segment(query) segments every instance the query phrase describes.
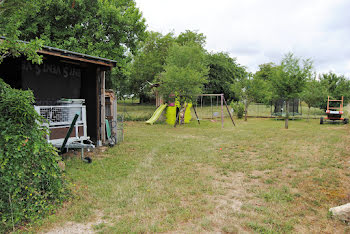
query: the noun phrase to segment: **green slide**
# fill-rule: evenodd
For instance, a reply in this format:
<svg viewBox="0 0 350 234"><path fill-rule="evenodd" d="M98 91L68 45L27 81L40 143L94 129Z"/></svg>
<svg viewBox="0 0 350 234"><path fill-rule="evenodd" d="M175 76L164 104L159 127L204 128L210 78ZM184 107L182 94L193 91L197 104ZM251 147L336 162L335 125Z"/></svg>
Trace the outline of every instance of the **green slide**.
<svg viewBox="0 0 350 234"><path fill-rule="evenodd" d="M149 120L145 122L148 124L152 124L151 125L158 119L165 108L166 108L167 104L162 104L164 105L160 105Z"/></svg>

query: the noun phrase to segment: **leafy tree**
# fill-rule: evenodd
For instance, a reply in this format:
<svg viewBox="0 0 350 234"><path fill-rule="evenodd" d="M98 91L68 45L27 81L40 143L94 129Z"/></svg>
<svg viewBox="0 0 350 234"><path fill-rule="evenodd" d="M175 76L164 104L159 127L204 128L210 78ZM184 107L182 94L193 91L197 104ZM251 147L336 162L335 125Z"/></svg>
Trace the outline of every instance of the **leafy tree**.
<svg viewBox="0 0 350 234"><path fill-rule="evenodd" d="M44 40L46 45L68 50L111 59L118 61L119 70L113 72L111 77L107 77L108 81L107 84L116 84L108 80L113 79L125 78L123 72L127 71L125 67L130 58L128 58L128 53L136 53L140 41L144 39L146 25L141 13L133 0L62 0L50 1L39 0L35 11L23 15L16 25L20 33L18 35L19 39L28 41L37 37ZM9 22L15 21L22 12L17 12L14 14L6 15L0 19L0 31L7 33L8 29L5 25Z"/></svg>
<svg viewBox="0 0 350 234"><path fill-rule="evenodd" d="M175 39L172 33L169 33L163 36L162 34L155 32L148 32L148 35L145 41L141 43L141 47L139 53L135 56L133 61L131 65L130 78L130 91L140 96L140 103L146 98L148 92L150 92L150 87L149 83L156 83L155 79L158 75L164 71L165 62L168 55L168 51L172 44L174 43Z"/></svg>
<svg viewBox="0 0 350 234"><path fill-rule="evenodd" d="M289 107L289 100L298 97L303 90L306 84L307 79L310 79L312 75L312 67L313 69L312 61L308 59L302 61L291 53L287 53L281 62L281 64L274 72L272 78L274 93L281 99L286 100L286 107L285 128L288 129Z"/></svg>
<svg viewBox="0 0 350 234"><path fill-rule="evenodd" d="M246 76L247 72L246 73L246 68L242 66L237 63L235 58L231 58L228 54L224 53L213 53L208 55L209 71L208 78L208 82L205 86L205 93L216 93L218 94L223 93L226 100L235 99L239 99L235 95L235 93L232 93L231 86L237 81L242 79Z"/></svg>
<svg viewBox="0 0 350 234"><path fill-rule="evenodd" d="M206 81L208 71L205 51L199 46L195 44L181 45L175 44L170 48L166 63L165 70L159 78L161 83L159 91L167 101L171 95L175 95L175 98L179 101L182 108L186 108L183 104L195 101L195 97L202 92L203 86Z"/></svg>
<svg viewBox="0 0 350 234"><path fill-rule="evenodd" d="M329 96L334 99L340 100L343 95L344 99L344 105L346 105L350 100L350 81L347 79L342 75L338 75L334 73L331 72L320 75L320 77L319 77L321 85L326 89L324 100L320 105L321 108L326 109L327 105L327 96Z"/></svg>
<svg viewBox="0 0 350 234"><path fill-rule="evenodd" d="M1 36L7 36L4 38L0 38L0 63L7 57L18 57L24 55L26 58L34 63L41 63L43 57L39 55L35 52L40 49L44 41L34 38L27 43L18 42L18 36L20 33L18 27L24 20L25 16L33 12L37 11L38 1L32 1L6 0L0 2L0 31L4 34Z"/></svg>
<svg viewBox="0 0 350 234"><path fill-rule="evenodd" d="M312 78L306 82L306 84L305 88L301 94L301 97L304 102L308 105L309 111L308 115L309 115L311 106L312 107L319 107L325 101L327 94L327 90L325 86L321 84L322 83L314 78Z"/></svg>
<svg viewBox="0 0 350 234"><path fill-rule="evenodd" d="M257 70L254 76L260 79L267 81L271 81L275 68L276 70L276 65L274 63L270 62L271 63L267 63L259 65L259 70Z"/></svg>
<svg viewBox="0 0 350 234"><path fill-rule="evenodd" d="M175 43L182 46L189 45L197 45L203 49L205 42L205 37L203 34L187 30L176 37L171 33L164 35L157 32L148 32L146 39L143 43L140 43L140 49L138 54L134 56L131 67L130 74L130 91L140 96L140 102L148 100L151 94L150 84L156 83L156 77L160 75L164 70L169 48Z"/></svg>
<svg viewBox="0 0 350 234"><path fill-rule="evenodd" d="M267 63L259 65L259 68L254 75L254 78L260 80L264 81L264 88L266 93L263 99L257 101L262 103L269 104L273 101L278 100L279 98L275 92L272 91L274 90L273 83L273 76L279 67L273 63Z"/></svg>
<svg viewBox="0 0 350 234"><path fill-rule="evenodd" d="M231 89L239 98L239 99L243 101L244 105L245 122L246 120L247 122L248 106L253 102L262 102L270 96L268 82L258 76L254 76L246 72L246 76L242 78L237 82L233 85L232 84Z"/></svg>
<svg viewBox="0 0 350 234"><path fill-rule="evenodd" d="M203 48L204 48L206 41L206 37L203 33L199 33L196 31L187 30L184 32L179 34L177 38L176 37L176 42L180 45L184 45L191 44L193 43L198 45Z"/></svg>

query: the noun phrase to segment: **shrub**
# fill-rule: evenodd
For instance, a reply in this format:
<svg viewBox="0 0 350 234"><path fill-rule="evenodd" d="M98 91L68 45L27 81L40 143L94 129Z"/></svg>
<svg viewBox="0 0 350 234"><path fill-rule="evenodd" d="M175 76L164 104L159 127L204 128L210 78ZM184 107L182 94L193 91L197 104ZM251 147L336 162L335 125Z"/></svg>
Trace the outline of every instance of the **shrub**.
<svg viewBox="0 0 350 234"><path fill-rule="evenodd" d="M66 185L57 163L59 159L56 149L46 141L45 136L48 129L40 129L41 118L33 108L34 97L32 91L24 91L12 89L0 79L0 187L0 232L6 232L10 227L20 225L26 222L33 222L54 209L59 204L63 201L66 196Z"/></svg>
<svg viewBox="0 0 350 234"><path fill-rule="evenodd" d="M233 109L237 116L237 118L241 119L243 117L244 111L244 104L241 102L233 102L233 100L230 104L230 105Z"/></svg>

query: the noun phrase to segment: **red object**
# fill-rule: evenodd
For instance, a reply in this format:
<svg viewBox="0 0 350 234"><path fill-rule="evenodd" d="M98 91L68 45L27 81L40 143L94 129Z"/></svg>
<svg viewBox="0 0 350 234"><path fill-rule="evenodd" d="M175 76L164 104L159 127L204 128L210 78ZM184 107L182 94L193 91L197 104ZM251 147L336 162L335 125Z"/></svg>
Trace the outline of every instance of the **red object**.
<svg viewBox="0 0 350 234"><path fill-rule="evenodd" d="M341 100L331 100L328 95L327 109L326 111L327 117L325 117L325 119L334 120L343 120L345 119L340 116L344 113L343 110L343 95ZM332 108L330 105L330 103L339 103L339 106L337 107L333 106Z"/></svg>

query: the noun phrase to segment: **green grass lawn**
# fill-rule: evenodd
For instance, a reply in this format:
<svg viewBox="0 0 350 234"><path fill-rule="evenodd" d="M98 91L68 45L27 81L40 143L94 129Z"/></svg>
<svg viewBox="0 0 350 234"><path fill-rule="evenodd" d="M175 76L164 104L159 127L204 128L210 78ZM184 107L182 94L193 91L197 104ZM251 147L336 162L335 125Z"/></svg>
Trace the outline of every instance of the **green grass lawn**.
<svg viewBox="0 0 350 234"><path fill-rule="evenodd" d="M202 121L199 126L195 121L175 128L165 124L146 125L142 122L126 122L124 142L102 153L93 154L93 164L85 164L76 157L66 160L66 177L71 180L74 196L57 214L50 216L39 226L33 227L33 231L46 231L66 226L68 222L81 223L92 226L94 231L104 233L149 232L167 232L172 231L186 233L211 232L223 232L234 233L243 231L264 233L287 232L319 233L350 232L348 226L328 216L328 208L349 202L350 180L349 125L320 125L318 120L302 120L290 121L290 128L285 131L283 121L271 119L249 119L248 122L236 121L236 128L226 118L225 128L221 129L221 122Z"/></svg>

